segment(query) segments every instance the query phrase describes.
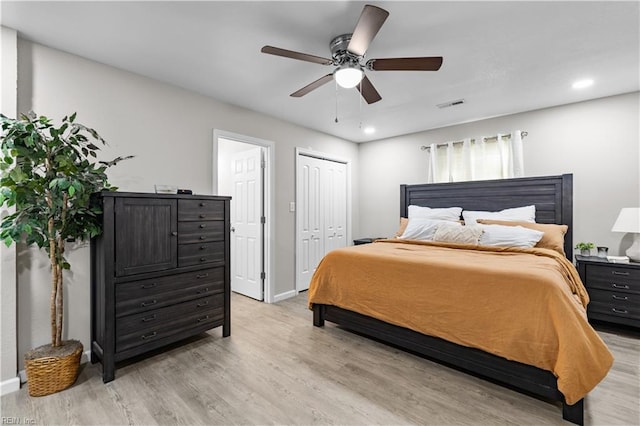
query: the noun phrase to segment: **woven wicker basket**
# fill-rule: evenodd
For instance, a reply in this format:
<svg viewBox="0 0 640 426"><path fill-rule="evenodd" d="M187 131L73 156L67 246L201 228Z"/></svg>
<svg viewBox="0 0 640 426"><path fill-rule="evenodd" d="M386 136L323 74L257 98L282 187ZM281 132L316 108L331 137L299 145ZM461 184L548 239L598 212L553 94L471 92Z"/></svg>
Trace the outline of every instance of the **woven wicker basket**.
<svg viewBox="0 0 640 426"><path fill-rule="evenodd" d="M70 354L62 356L46 356L33 359L29 359L25 358L25 367L28 384L29 395L34 396L43 396L55 393L70 387L76 380L79 368L83 347L79 341L65 341L62 345L74 345L75 349Z"/></svg>

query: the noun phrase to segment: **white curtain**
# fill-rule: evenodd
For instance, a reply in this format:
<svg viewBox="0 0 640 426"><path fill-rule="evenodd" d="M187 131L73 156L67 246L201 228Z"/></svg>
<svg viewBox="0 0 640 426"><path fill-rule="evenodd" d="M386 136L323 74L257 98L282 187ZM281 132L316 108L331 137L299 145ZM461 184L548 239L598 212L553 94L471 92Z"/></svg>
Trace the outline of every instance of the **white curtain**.
<svg viewBox="0 0 640 426"><path fill-rule="evenodd" d="M444 144L430 144L427 149L428 155L427 182L431 183L438 182L449 182L520 177L524 176L522 135L520 130L511 131L511 136L499 134L491 137L479 137L474 139L468 138L460 142L448 142Z"/></svg>

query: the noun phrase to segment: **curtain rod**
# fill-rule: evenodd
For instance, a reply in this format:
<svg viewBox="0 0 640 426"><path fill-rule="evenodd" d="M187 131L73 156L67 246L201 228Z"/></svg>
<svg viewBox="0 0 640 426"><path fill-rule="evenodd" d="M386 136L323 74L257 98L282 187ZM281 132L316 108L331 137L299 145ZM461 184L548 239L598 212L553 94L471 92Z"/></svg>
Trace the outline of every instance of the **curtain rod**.
<svg viewBox="0 0 640 426"><path fill-rule="evenodd" d="M486 137L483 138L484 141L491 140L497 140L497 134L496 136ZM445 142L443 143L438 143L437 142L436 147L445 146L449 144L449 142ZM501 138L511 138L511 134L510 133L501 135L500 134ZM423 145L419 147L422 150L426 150L430 149L430 146ZM523 138L527 136L529 132L523 131L521 131L521 137ZM456 141L451 143L455 144L460 144L464 142L465 141ZM475 141L475 137L470 140Z"/></svg>

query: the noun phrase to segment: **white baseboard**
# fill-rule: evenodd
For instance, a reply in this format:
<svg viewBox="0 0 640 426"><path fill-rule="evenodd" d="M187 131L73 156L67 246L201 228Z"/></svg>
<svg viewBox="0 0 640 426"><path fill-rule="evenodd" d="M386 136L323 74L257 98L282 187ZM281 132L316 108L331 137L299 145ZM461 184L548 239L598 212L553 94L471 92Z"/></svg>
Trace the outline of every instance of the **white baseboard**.
<svg viewBox="0 0 640 426"><path fill-rule="evenodd" d="M273 304L283 300L296 296L297 294L296 290L291 290L274 296L273 300Z"/></svg>
<svg viewBox="0 0 640 426"><path fill-rule="evenodd" d="M89 362L91 354L91 350L85 350L82 355L81 358L80 363L83 364ZM26 371L23 369L18 372L20 383L26 383L27 381Z"/></svg>
<svg viewBox="0 0 640 426"><path fill-rule="evenodd" d="M21 382L19 377L16 377L0 382L0 395L5 395L16 391L20 389L20 386Z"/></svg>

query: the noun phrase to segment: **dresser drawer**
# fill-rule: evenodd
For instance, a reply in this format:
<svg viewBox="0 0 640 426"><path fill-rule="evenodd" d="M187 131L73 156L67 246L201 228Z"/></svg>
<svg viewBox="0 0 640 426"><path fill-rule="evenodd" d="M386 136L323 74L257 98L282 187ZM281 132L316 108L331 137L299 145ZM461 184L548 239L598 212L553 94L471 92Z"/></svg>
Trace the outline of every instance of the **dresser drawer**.
<svg viewBox="0 0 640 426"><path fill-rule="evenodd" d="M596 265L588 264L586 267L586 279L585 285L590 288L619 291L623 292L640 293L640 269L635 269L620 267L610 265Z"/></svg>
<svg viewBox="0 0 640 426"><path fill-rule="evenodd" d="M127 350L137 346L143 345L176 334L183 333L195 327L209 324L213 327L220 324L224 318L224 294L219 294L182 303L144 313L129 316L118 319L116 323L116 352Z"/></svg>
<svg viewBox="0 0 640 426"><path fill-rule="evenodd" d="M202 264L220 262L224 262L224 242L214 242L211 243L182 244L178 246L178 266L182 267Z"/></svg>
<svg viewBox="0 0 640 426"><path fill-rule="evenodd" d="M225 220L225 206L224 201L211 200L185 199L178 199L178 221Z"/></svg>
<svg viewBox="0 0 640 426"><path fill-rule="evenodd" d="M224 241L225 237L224 230L224 222L220 221L201 221L183 222L178 222L178 244L217 241Z"/></svg>
<svg viewBox="0 0 640 426"><path fill-rule="evenodd" d="M204 270L161 277L156 279L152 279L116 284L116 302L115 306L116 316L119 317L135 313L141 313L179 302L201 297L206 295L224 292L224 268L213 268Z"/></svg>

